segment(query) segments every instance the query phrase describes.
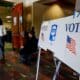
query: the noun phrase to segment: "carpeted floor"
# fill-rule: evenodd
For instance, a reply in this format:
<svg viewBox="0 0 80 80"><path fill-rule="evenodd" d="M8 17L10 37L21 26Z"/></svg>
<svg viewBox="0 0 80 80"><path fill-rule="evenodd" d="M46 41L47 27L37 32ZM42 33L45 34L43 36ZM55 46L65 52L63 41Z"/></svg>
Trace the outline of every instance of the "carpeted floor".
<svg viewBox="0 0 80 80"><path fill-rule="evenodd" d="M12 48L12 47L11 43L6 43L5 48L5 57L6 59L5 63L0 62L0 80L35 80L36 70L36 61L32 61L31 64L32 65L26 65L21 63L20 60L20 56L18 52L17 51L13 51ZM40 67L38 80L52 80L53 75L55 70L55 67L52 55L50 52L46 52L42 50L41 55ZM62 64L60 69L60 73L57 77L57 80L79 80L77 75L75 74L73 74L73 72L70 68L63 64Z"/></svg>

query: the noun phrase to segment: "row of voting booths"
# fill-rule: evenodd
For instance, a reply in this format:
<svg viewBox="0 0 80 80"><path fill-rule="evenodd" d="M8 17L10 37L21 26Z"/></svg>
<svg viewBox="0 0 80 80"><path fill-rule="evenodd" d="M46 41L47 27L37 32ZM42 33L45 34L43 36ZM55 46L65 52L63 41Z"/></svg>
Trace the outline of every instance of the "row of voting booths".
<svg viewBox="0 0 80 80"><path fill-rule="evenodd" d="M39 48L38 58L37 65L36 80L38 80L39 68L41 49L44 49L45 51L49 50L53 52L52 53L55 55L53 57L57 60L59 60L59 62L57 63L55 72L53 76L53 79L51 80L56 80L57 75L59 72L59 68L60 70L61 63L63 63L70 67L70 68L74 70L77 75L80 76L80 11L79 13L80 9L80 0L77 0L76 3L76 5L75 10L73 15L66 17L61 18L59 19L47 21L45 21L42 23L40 33L39 40L38 44ZM80 78L78 79L80 80Z"/></svg>

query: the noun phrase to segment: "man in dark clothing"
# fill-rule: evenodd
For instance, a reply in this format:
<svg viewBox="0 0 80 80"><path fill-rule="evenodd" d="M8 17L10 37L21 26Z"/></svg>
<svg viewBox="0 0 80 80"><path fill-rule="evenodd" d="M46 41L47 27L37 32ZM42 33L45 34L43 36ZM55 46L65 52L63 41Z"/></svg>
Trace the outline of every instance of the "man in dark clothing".
<svg viewBox="0 0 80 80"><path fill-rule="evenodd" d="M27 35L26 40L26 42L23 49L21 55L22 53L23 58L25 63L30 64L31 62L31 60L33 53L37 51L37 40L34 34L32 33L34 32L31 32L27 33L26 37Z"/></svg>
<svg viewBox="0 0 80 80"><path fill-rule="evenodd" d="M4 49L5 39L6 31L3 25L3 22L1 18L0 19L0 60L6 61L5 60Z"/></svg>

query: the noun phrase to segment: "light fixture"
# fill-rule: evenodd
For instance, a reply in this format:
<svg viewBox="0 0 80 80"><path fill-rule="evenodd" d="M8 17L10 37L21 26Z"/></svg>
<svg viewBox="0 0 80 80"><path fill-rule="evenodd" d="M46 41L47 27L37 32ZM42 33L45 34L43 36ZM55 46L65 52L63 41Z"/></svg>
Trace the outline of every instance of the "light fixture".
<svg viewBox="0 0 80 80"><path fill-rule="evenodd" d="M30 6L35 2L39 0L23 0L24 6Z"/></svg>
<svg viewBox="0 0 80 80"><path fill-rule="evenodd" d="M6 22L10 23L13 21L9 20Z"/></svg>
<svg viewBox="0 0 80 80"><path fill-rule="evenodd" d="M6 16L7 20L8 19L12 18L12 16Z"/></svg>

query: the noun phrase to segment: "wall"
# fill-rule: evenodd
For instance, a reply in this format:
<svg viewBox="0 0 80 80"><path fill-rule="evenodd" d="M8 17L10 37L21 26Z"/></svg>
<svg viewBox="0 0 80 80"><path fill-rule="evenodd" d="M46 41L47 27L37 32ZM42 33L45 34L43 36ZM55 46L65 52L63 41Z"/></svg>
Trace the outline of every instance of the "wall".
<svg viewBox="0 0 80 80"><path fill-rule="evenodd" d="M74 6L72 5L68 5L68 6L64 4L63 6L63 4L55 3L52 5L45 5L37 3L34 3L33 8L33 17L32 21L34 22L32 22L36 29L36 34L38 38L40 30L41 24L42 22L46 20L50 20L60 18L66 16L68 16L72 14L74 10Z"/></svg>
<svg viewBox="0 0 80 80"><path fill-rule="evenodd" d="M38 3L34 3L33 6L33 15L32 22L33 24L31 25L34 25L36 33L37 38L39 35L41 23L42 23L43 19L42 16L43 18L43 13L45 12L48 7L49 6L45 6L43 5Z"/></svg>
<svg viewBox="0 0 80 80"><path fill-rule="evenodd" d="M23 10L23 26L24 26L26 31L29 31L32 25L32 7L30 6L28 7L24 7Z"/></svg>

